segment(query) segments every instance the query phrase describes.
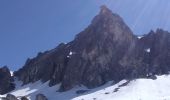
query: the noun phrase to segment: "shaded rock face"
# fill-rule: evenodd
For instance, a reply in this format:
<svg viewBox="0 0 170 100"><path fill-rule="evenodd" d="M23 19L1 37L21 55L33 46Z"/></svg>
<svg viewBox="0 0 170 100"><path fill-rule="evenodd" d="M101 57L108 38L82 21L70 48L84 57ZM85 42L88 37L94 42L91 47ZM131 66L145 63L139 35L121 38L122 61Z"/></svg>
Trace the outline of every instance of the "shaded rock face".
<svg viewBox="0 0 170 100"><path fill-rule="evenodd" d="M13 74L25 83L24 84L37 81L42 79L43 82L50 81L49 86L52 86L56 84L61 83L61 91L69 90L70 89L77 85L84 85L90 88L94 88L99 86L113 79L116 82L126 78L131 79L141 77L146 77L150 74L161 74L168 73L170 66L169 58L170 48L170 42L169 33L160 29L155 32L151 32L147 35L145 35L142 39L138 39L124 22L122 18L118 15L113 13L106 7L102 6L99 14L94 18L89 26L83 31L77 35L73 41L67 44L61 44L54 49L43 53L39 53L37 57L32 59L28 59L25 65L18 71Z"/></svg>
<svg viewBox="0 0 170 100"><path fill-rule="evenodd" d="M127 74L125 75L127 78L131 78L148 77L154 77L151 75L157 75L168 74L170 70L170 33L167 32L160 29L159 28L156 32L152 31L150 32L142 38L137 41L132 49L130 49L129 53L128 51L122 60L120 61L122 66L126 67L128 69L122 74Z"/></svg>
<svg viewBox="0 0 170 100"><path fill-rule="evenodd" d="M51 80L50 81L49 85L52 86L56 84L61 82L63 78L65 69L67 65L68 60L67 56L69 53L69 49L70 48L65 46L67 45L63 44L60 44L58 47L50 51L48 51L44 53L39 53L39 54L36 58L32 59L28 59L26 63L23 68L22 67L19 71L15 72L14 73L15 76L19 78L18 79L23 81L23 84L27 84L28 83L37 81L41 79L44 82Z"/></svg>
<svg viewBox="0 0 170 100"><path fill-rule="evenodd" d="M149 54L148 59L148 63L150 67L148 69L150 73L157 74L168 74L170 70L170 33L166 31L164 31L160 29L159 29L155 32L151 31L150 33L143 38L142 38L140 42L143 44L146 44L144 48L146 50L148 47L150 50Z"/></svg>
<svg viewBox="0 0 170 100"><path fill-rule="evenodd" d="M37 96L36 94L36 99L34 100L49 100L42 94L38 94Z"/></svg>
<svg viewBox="0 0 170 100"><path fill-rule="evenodd" d="M21 97L21 100L30 100L28 98L24 96L25 97Z"/></svg>
<svg viewBox="0 0 170 100"><path fill-rule="evenodd" d="M64 77L62 81L62 88L67 89L65 90L70 89L70 84L72 88L74 86L77 84L82 84L90 88L93 88L101 85L109 81L114 79L116 81L122 79L123 76L119 75L117 73L120 69L118 61L120 60L135 40L135 36L133 35L131 31L124 22L122 18L116 14L113 14L108 8L104 7L103 6L99 14L93 20L91 24L91 25L82 32L77 35L74 41L70 43L71 49L72 51L76 53L71 56L71 57L68 62L67 67L65 71Z"/></svg>
<svg viewBox="0 0 170 100"><path fill-rule="evenodd" d="M14 89L15 87L15 85L11 82L13 82L13 78L12 78L9 70L6 66L1 68L0 69L0 94L4 94Z"/></svg>
<svg viewBox="0 0 170 100"><path fill-rule="evenodd" d="M7 94L6 99L7 100L18 100L15 96L11 94Z"/></svg>

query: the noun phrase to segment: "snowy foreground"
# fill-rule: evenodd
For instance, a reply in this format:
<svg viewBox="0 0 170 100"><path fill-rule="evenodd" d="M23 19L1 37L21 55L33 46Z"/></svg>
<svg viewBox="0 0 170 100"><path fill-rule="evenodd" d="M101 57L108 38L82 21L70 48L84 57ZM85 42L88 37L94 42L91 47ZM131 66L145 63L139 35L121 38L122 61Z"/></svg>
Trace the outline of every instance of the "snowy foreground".
<svg viewBox="0 0 170 100"><path fill-rule="evenodd" d="M39 93L41 93L45 95L49 100L170 100L170 75L164 75L162 76L157 76L157 78L156 80L148 79L139 79L132 81L127 84L126 85L127 81L125 80L124 80L115 85L112 85L112 82L109 82L105 85L101 87L95 89L89 90L87 88L83 87L76 87L73 89L69 91L60 93L55 90L59 89L60 84L52 87L48 87L48 82L43 84L41 82L37 82L32 84L24 85L26 86L21 87L21 82L17 82L17 88L16 90L11 92L11 94L13 94L18 97L22 96L26 96L30 98L31 100L35 100L35 95ZM77 90L78 91L82 90L87 92L83 93L82 92L77 94Z"/></svg>

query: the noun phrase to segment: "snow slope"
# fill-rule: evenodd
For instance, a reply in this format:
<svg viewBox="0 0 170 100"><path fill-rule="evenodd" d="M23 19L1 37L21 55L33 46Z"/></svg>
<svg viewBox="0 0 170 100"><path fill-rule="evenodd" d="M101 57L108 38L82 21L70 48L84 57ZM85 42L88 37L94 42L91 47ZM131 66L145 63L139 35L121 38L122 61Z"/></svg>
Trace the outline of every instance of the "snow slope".
<svg viewBox="0 0 170 100"><path fill-rule="evenodd" d="M113 82L109 82L103 86L102 86L98 88L89 90L85 87L84 86L80 87L76 87L73 89L69 91L65 92L59 92L55 91L58 90L60 85L61 84L52 87L48 87L48 82L47 82L43 84L39 81L35 83L26 85L25 86L21 86L21 82L16 81L17 85L17 89L16 90L11 92L13 94L17 96L18 97L22 96L26 96L30 98L31 100L35 100L35 95L39 93L43 93L49 100L170 100L170 75L163 75L161 76L157 76L157 78L156 80L148 79L140 79L134 80L130 82L124 80L115 85L112 85ZM79 90L87 91L83 94L77 94L76 91L81 91Z"/></svg>

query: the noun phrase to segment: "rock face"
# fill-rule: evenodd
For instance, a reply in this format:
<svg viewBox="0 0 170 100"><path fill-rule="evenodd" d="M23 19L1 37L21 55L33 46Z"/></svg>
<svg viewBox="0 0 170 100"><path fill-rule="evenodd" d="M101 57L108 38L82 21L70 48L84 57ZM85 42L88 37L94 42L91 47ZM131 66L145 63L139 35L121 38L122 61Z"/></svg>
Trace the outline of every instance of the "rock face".
<svg viewBox="0 0 170 100"><path fill-rule="evenodd" d="M24 96L25 97L21 97L21 100L30 100L28 98Z"/></svg>
<svg viewBox="0 0 170 100"><path fill-rule="evenodd" d="M5 66L5 67L0 68L0 94L4 94L14 89L15 87L16 86L12 83L13 81L13 80L10 73L9 69Z"/></svg>
<svg viewBox="0 0 170 100"><path fill-rule="evenodd" d="M37 96L36 94L36 99L34 100L49 100L42 94L38 94Z"/></svg>
<svg viewBox="0 0 170 100"><path fill-rule="evenodd" d="M131 78L148 77L152 76L153 75L157 75L168 74L170 70L170 33L167 32L160 29L159 28L156 32L152 31L148 34L144 36L136 42L134 47L129 51L126 54L122 60L120 61L122 66L124 66L127 68L128 68L124 73L126 77Z"/></svg>
<svg viewBox="0 0 170 100"><path fill-rule="evenodd" d="M43 53L39 53L37 57L32 59L28 59L24 66L18 71L13 74L26 84L40 80L43 82L50 81L49 86L52 86L58 83L62 83L60 91L68 90L72 88L77 85L84 85L90 88L94 88L104 84L109 81L114 80L115 83L125 78L130 79L141 77L148 77L148 75L161 74L169 73L168 72L170 69L170 33L159 29L155 32L152 31L147 35L140 39L135 36L120 16L111 12L106 6L102 6L99 14L94 18L89 26L83 31L78 34L73 41L67 44L61 44L54 49Z"/></svg>
<svg viewBox="0 0 170 100"><path fill-rule="evenodd" d="M18 100L15 96L11 94L7 94L6 99L9 100Z"/></svg>
<svg viewBox="0 0 170 100"><path fill-rule="evenodd" d="M70 42L71 49L74 53L69 60L67 64L67 68L66 68L64 77L62 81L62 88L65 90L70 89L70 85L72 87L79 84L82 84L90 88L93 88L102 85L111 80L119 81L123 76L119 75L119 73L114 73L119 71L120 65L118 62L123 56L126 52L126 51L131 45L135 41L135 37L132 33L132 32L127 26L124 22L122 18L116 14L114 14L107 8L103 6L101 9L100 13L94 18L91 24L91 25L82 32L77 35L75 39L71 44Z"/></svg>
<svg viewBox="0 0 170 100"><path fill-rule="evenodd" d="M161 30L163 29L159 29L155 32L151 31L150 33L143 38L142 38L140 42L142 43L140 44L145 44L145 48L144 46L145 52L148 48L150 49L148 53L149 57L148 55L148 64L150 67L148 69L150 73L155 74L168 74L170 70L170 59L169 61L170 57L170 33L166 31Z"/></svg>

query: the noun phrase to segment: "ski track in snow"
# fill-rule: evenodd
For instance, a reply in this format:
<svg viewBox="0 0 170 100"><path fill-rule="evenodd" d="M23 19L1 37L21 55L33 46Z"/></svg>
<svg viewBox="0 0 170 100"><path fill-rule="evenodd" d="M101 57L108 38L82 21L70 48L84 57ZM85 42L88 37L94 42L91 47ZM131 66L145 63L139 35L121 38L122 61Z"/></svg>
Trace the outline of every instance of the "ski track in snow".
<svg viewBox="0 0 170 100"><path fill-rule="evenodd" d="M18 81L16 81L16 83L17 85L15 90L10 93L18 97L25 96L32 100L35 100L35 96L39 93L41 93L45 95L48 99L49 100L170 100L170 75L163 75L161 76L157 76L157 78L156 80L148 79L139 79L131 81L130 83L125 86L119 87L119 86L128 81L124 80L118 83L119 84L112 85L113 82L112 81L100 87L93 89L90 90L83 86L82 87L78 87L78 86L69 91L65 92L57 92L60 86L60 84L57 85L52 87L49 87L47 82L43 84L39 81L34 83L23 86L21 86L22 83ZM90 91L83 93L85 94L75 94L77 93L75 92L80 90L88 90ZM113 92L117 89L119 90L117 92ZM2 97L6 95L2 95L1 97Z"/></svg>

